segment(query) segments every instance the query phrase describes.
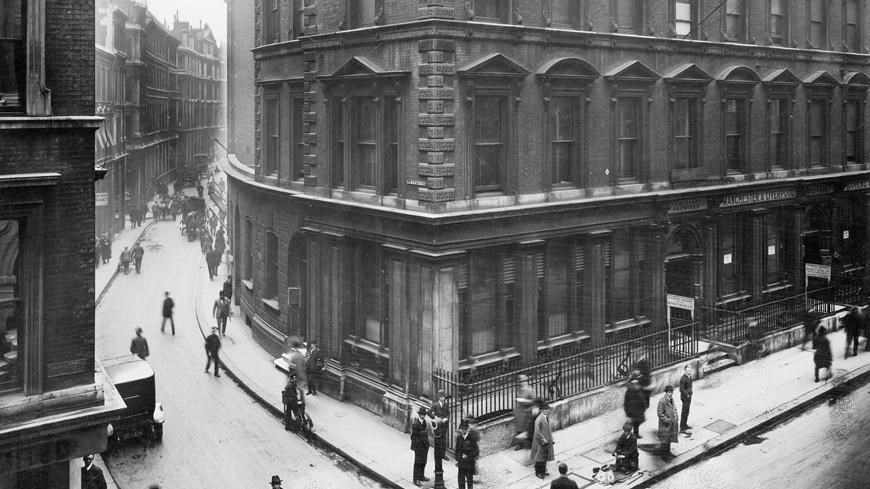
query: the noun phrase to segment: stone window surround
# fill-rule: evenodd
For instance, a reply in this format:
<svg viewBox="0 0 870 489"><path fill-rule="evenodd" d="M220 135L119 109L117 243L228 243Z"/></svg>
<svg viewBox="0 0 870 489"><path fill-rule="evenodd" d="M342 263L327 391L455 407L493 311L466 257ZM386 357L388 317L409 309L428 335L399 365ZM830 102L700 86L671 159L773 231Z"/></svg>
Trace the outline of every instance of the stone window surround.
<svg viewBox="0 0 870 489"><path fill-rule="evenodd" d="M707 87L712 80L711 76L695 64L687 64L679 67L663 77L668 91L668 98L670 115L668 147L669 154L674 155L676 151L675 142L676 132L675 107L677 99L690 99L695 101L696 120L694 130L695 138L693 152L696 160L694 166L686 169L670 169L670 181L679 181L705 179L708 175L708 169L701 162L704 145L704 108L706 101L705 95Z"/></svg>
<svg viewBox="0 0 870 489"><path fill-rule="evenodd" d="M51 116L51 91L45 86L45 0L21 0L25 5L25 16L26 22L25 29L26 69L23 112L28 116ZM22 112L0 113L0 117L7 115L20 116Z"/></svg>
<svg viewBox="0 0 870 489"><path fill-rule="evenodd" d="M771 136L770 122L773 108L772 100L778 100L780 104L785 103L787 112L790 116L788 123L784 130L786 141L786 161L795 161L792 157L794 148L793 118L794 114L795 93L801 82L789 69L785 68L773 72L762 80L766 95L765 142L768 166L766 171L786 169L790 170L794 168L784 168L778 164L774 154L775 150Z"/></svg>
<svg viewBox="0 0 870 489"><path fill-rule="evenodd" d="M753 95L756 85L761 81L756 72L746 66L738 65L725 68L716 78L717 85L719 89L721 106L720 110L721 132L720 138L722 142L720 176L725 176L729 174L745 174L752 168L749 147L749 140L748 136L751 132ZM744 118L744 132L746 136L741 143L741 150L742 156L740 169L729 169L727 154L727 129L726 124L727 104L731 100L742 100L746 103Z"/></svg>
<svg viewBox="0 0 870 489"><path fill-rule="evenodd" d="M870 78L862 72L852 72L844 74L842 86L843 94L842 100L843 106L843 120L840 126L844 128L842 142L844 149L846 146L846 132L847 122L845 119L847 116L845 108L848 103L856 103L858 112L857 117L859 121L858 127L860 127L860 137L856 137L857 145L857 164L864 164L866 160L864 155L865 147L863 135L866 133L863 122L866 118L866 109L868 90L870 90ZM849 164L846 160L843 164ZM844 152L844 159L846 156L846 152Z"/></svg>

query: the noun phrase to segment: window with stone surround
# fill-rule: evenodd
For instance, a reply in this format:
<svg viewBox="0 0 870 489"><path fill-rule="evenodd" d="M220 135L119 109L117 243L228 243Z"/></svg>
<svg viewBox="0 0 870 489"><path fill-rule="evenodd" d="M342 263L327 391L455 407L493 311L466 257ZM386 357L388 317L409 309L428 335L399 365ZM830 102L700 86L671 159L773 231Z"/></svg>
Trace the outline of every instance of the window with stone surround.
<svg viewBox="0 0 870 489"><path fill-rule="evenodd" d="M254 272L254 256L255 252L254 247L254 229L253 222L249 219L245 219L245 233L244 237L245 243L244 253L245 253L244 259L243 276L244 280L251 281L253 280Z"/></svg>
<svg viewBox="0 0 870 489"><path fill-rule="evenodd" d="M280 150L280 139L279 94L277 89L271 90L266 88L263 98L263 117L261 142L263 149L261 158L262 174L267 176L277 174L279 170Z"/></svg>
<svg viewBox="0 0 870 489"><path fill-rule="evenodd" d="M613 231L610 242L605 246L605 269L606 321L609 329L613 329L621 322L638 320L645 315L645 292L648 286L645 259L645 243L640 232L629 229L622 229Z"/></svg>
<svg viewBox="0 0 870 489"><path fill-rule="evenodd" d="M614 32L643 35L644 34L645 16L645 0L610 0L611 27Z"/></svg>
<svg viewBox="0 0 870 489"><path fill-rule="evenodd" d="M752 129L750 123L751 105L755 87L761 80L756 72L745 66L731 66L722 71L717 78L721 99L721 125L723 146L722 151L722 174L735 173L746 173L750 170L749 136Z"/></svg>
<svg viewBox="0 0 870 489"><path fill-rule="evenodd" d="M474 15L473 20L482 22L503 23L509 23L511 11L511 0L471 0L468 4L472 9Z"/></svg>
<svg viewBox="0 0 870 489"><path fill-rule="evenodd" d="M476 96L473 111L473 181L473 187L476 193L495 192L503 192L505 188L508 132L510 125L509 117L510 111L510 100L507 94L482 92Z"/></svg>
<svg viewBox="0 0 870 489"><path fill-rule="evenodd" d="M828 0L807 0L807 19L808 23L807 30L807 38L810 48L823 49L828 49L828 19L827 6Z"/></svg>
<svg viewBox="0 0 870 489"><path fill-rule="evenodd" d="M612 185L642 183L646 181L648 173L646 161L648 152L649 106L652 86L661 77L640 61L633 60L618 65L604 75L610 92L611 110L610 119L611 165L608 171Z"/></svg>
<svg viewBox="0 0 870 489"><path fill-rule="evenodd" d="M775 213L764 216L763 230L764 234L764 248L762 254L762 261L764 282L767 287L781 285L791 281L790 272L790 263L794 255L793 242L789 237L793 235L793 224L788 213Z"/></svg>
<svg viewBox="0 0 870 489"><path fill-rule="evenodd" d="M777 46L787 46L789 39L789 4L788 0L768 0L769 34L771 44Z"/></svg>
<svg viewBox="0 0 870 489"><path fill-rule="evenodd" d="M23 385L23 370L22 366L25 336L21 327L22 311L22 303L19 264L19 252L21 245L21 235L19 221L15 219L0 219L0 393L7 391L21 389Z"/></svg>
<svg viewBox="0 0 870 489"><path fill-rule="evenodd" d="M304 154L305 150L304 135L304 126L303 122L304 118L304 100L301 91L295 91L291 90L289 100L290 124L290 160L289 164L291 180L301 180L304 176L303 170L304 166Z"/></svg>
<svg viewBox="0 0 870 489"><path fill-rule="evenodd" d="M752 248L744 246L745 227L742 217L737 214L722 215L718 225L719 239L718 274L718 299L724 299L745 292L744 278L750 277L744 269L747 261L744 257L744 251Z"/></svg>
<svg viewBox="0 0 870 489"><path fill-rule="evenodd" d="M384 301L388 299L388 294L384 294L385 276L382 265L382 254L378 244L370 242L359 242L356 251L356 280L354 285L356 310L355 323L353 330L355 335L375 344L384 345L387 337L386 326L386 309Z"/></svg>
<svg viewBox="0 0 870 489"><path fill-rule="evenodd" d="M843 0L842 6L843 30L843 49L849 51L863 53L864 51L862 39L861 18L862 18L863 2L856 0Z"/></svg>
<svg viewBox="0 0 870 489"><path fill-rule="evenodd" d="M669 5L670 29L673 37L684 39L700 39L700 29L698 15L699 11L698 4L698 0L670 0Z"/></svg>
<svg viewBox="0 0 870 489"><path fill-rule="evenodd" d="M703 114L706 89L712 77L695 64L686 64L678 67L664 76L669 95L670 121L669 127L670 135L669 149L672 155L671 181L701 179L707 177L707 169L702 165L703 131Z"/></svg>
<svg viewBox="0 0 870 489"><path fill-rule="evenodd" d="M586 0L544 0L545 12L544 19L545 23L548 27L561 28L575 28L581 25L586 4Z"/></svg>
<svg viewBox="0 0 870 489"><path fill-rule="evenodd" d="M828 135L830 126L829 121L828 100L824 98L808 99L808 119L807 123L808 127L808 163L810 167L817 166L827 166L829 161Z"/></svg>
<svg viewBox="0 0 870 489"><path fill-rule="evenodd" d="M263 44L272 44L280 41L280 24L281 24L279 0L263 0L262 14L263 20Z"/></svg>
<svg viewBox="0 0 870 489"><path fill-rule="evenodd" d="M581 135L582 119L581 112L583 105L579 97L567 95L555 95L550 98L548 110L549 116L548 124L549 136L550 182L553 187L566 186L574 186L578 180L578 172L581 149Z"/></svg>
<svg viewBox="0 0 870 489"><path fill-rule="evenodd" d="M481 355L512 347L515 319L516 258L500 249L487 249L470 252L466 262L458 270L458 284L460 304L460 336L461 340L460 355L463 359Z"/></svg>
<svg viewBox="0 0 870 489"><path fill-rule="evenodd" d="M621 183L627 183L638 180L640 173L642 134L644 124L642 107L644 103L639 97L625 96L618 99L615 104L615 147L616 155L615 166L616 178Z"/></svg>
<svg viewBox="0 0 870 489"><path fill-rule="evenodd" d="M870 77L862 72L849 72L844 75L842 84L843 92L843 118L842 125L844 129L842 142L844 146L843 156L846 164L864 164L865 109L867 94L870 89Z"/></svg>
<svg viewBox="0 0 870 489"><path fill-rule="evenodd" d="M385 8L384 10L383 0L346 0L346 12L347 16L346 21L348 28L354 28L369 27L375 25L379 25L384 22Z"/></svg>
<svg viewBox="0 0 870 489"><path fill-rule="evenodd" d="M725 35L723 40L730 41L742 42L746 41L747 24L748 20L745 0L725 0L725 4L722 10L722 33Z"/></svg>
<svg viewBox="0 0 870 489"><path fill-rule="evenodd" d="M797 87L802 83L789 69L779 69L764 78L763 84L767 100L767 120L766 124L767 140L767 169L774 170L793 169L794 165L792 154L793 140L792 123L794 114L793 103Z"/></svg>

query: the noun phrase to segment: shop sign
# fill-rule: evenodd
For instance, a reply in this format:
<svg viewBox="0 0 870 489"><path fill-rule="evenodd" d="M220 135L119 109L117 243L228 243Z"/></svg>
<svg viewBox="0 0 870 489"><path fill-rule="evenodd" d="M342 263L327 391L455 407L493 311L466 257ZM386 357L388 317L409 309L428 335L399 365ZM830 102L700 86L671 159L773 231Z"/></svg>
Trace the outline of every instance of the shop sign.
<svg viewBox="0 0 870 489"><path fill-rule="evenodd" d="M418 186L424 187L428 184L425 180L415 179L408 179L406 182L407 185Z"/></svg>
<svg viewBox="0 0 870 489"><path fill-rule="evenodd" d="M723 256L723 264L731 264L732 262L732 254L728 253Z"/></svg>
<svg viewBox="0 0 870 489"><path fill-rule="evenodd" d="M755 204L783 200L792 199L796 197L796 189L781 189L779 190L772 190L738 194L726 196L719 207L730 207Z"/></svg>
<svg viewBox="0 0 870 489"><path fill-rule="evenodd" d="M821 278L829 281L831 276L831 267L827 265L809 263L805 263L805 272L807 277Z"/></svg>
<svg viewBox="0 0 870 489"><path fill-rule="evenodd" d="M844 191L865 190L870 190L870 180L861 180L863 181L852 182L846 185L845 184Z"/></svg>
<svg viewBox="0 0 870 489"><path fill-rule="evenodd" d="M694 311L695 302L693 298L671 294L667 294L667 306L685 310Z"/></svg>
<svg viewBox="0 0 870 489"><path fill-rule="evenodd" d="M668 208L668 214L672 214L697 211L707 209L708 205L708 202L706 198L698 198L696 199L688 199L671 202Z"/></svg>
<svg viewBox="0 0 870 489"><path fill-rule="evenodd" d="M108 193L106 192L96 192L95 195L95 206L99 207L100 206L107 206L108 204Z"/></svg>
<svg viewBox="0 0 870 489"><path fill-rule="evenodd" d="M767 250L767 254L771 256L776 255L776 245L769 245Z"/></svg>

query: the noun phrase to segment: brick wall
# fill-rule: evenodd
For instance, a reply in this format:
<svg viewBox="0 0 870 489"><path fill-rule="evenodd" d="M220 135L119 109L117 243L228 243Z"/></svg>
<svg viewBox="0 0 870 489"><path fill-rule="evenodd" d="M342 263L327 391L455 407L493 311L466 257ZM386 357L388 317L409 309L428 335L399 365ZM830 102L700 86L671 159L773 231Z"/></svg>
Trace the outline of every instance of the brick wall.
<svg viewBox="0 0 870 489"><path fill-rule="evenodd" d="M94 82L95 76L94 65L95 61L94 0L59 0L46 2L45 66L46 78L46 87L52 92L52 115L94 115Z"/></svg>

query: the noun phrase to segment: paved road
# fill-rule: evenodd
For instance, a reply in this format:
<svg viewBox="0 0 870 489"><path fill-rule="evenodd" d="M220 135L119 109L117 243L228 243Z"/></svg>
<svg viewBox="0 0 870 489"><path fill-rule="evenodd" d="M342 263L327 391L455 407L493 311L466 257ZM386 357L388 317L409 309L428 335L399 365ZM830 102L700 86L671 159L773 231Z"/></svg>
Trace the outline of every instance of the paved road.
<svg viewBox="0 0 870 489"><path fill-rule="evenodd" d="M106 462L121 489L145 489L149 484L158 483L164 488L266 488L272 474L278 474L285 482L284 487L303 488L348 488L379 487L376 483L361 476L343 460L310 446L297 436L284 431L282 423L255 403L225 375L219 378L204 373L204 341L195 323L194 304L194 285L199 273L207 273L201 260L198 241L190 242L179 234L177 223L163 221L152 226L144 237L145 254L142 274L118 275L96 310L96 352L101 359L127 353L136 326L142 326L151 350L149 361L156 373L157 399L164 404L166 415L164 442L148 448L133 442L115 452ZM175 302L176 336L171 336L169 324L165 334L159 333L163 291L169 291Z"/></svg>
<svg viewBox="0 0 870 489"><path fill-rule="evenodd" d="M690 467L654 486L658 489L702 488L707 489L760 488L815 489L853 489L870 487L870 464L866 458L870 447L870 387L866 382L860 388L818 406L778 426L770 431L749 439L722 454Z"/></svg>

